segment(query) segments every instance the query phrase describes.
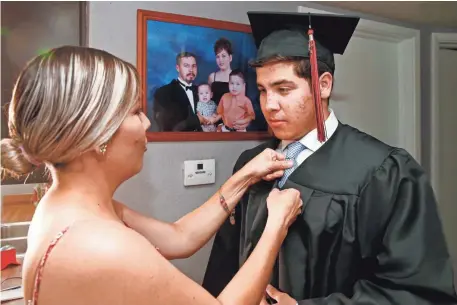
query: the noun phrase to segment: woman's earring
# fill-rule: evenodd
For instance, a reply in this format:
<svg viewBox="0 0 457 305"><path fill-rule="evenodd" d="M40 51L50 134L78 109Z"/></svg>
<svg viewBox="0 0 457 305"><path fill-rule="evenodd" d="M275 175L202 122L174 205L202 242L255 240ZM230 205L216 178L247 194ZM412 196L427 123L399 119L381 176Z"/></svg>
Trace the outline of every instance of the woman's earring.
<svg viewBox="0 0 457 305"><path fill-rule="evenodd" d="M102 155L105 155L107 149L107 145L106 143L101 145L100 144L99 150Z"/></svg>

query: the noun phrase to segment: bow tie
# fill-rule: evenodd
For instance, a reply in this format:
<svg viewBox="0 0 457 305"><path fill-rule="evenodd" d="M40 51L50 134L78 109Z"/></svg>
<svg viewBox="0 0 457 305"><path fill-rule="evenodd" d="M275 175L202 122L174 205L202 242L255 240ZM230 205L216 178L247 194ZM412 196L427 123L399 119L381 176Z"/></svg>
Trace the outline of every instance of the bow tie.
<svg viewBox="0 0 457 305"><path fill-rule="evenodd" d="M188 90L192 90L192 86L187 86L180 81L178 79L178 81L181 85L186 91Z"/></svg>

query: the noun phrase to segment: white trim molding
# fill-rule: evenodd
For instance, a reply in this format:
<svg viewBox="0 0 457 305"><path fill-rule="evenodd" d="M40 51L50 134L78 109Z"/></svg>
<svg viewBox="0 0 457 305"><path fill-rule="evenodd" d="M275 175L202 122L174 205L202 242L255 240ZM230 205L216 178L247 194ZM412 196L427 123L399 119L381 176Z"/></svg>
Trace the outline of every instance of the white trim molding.
<svg viewBox="0 0 457 305"><path fill-rule="evenodd" d="M457 33L432 33L431 36L431 138L431 180L434 191L438 201L439 194L438 192L439 174L439 146L440 142L439 135L439 50L442 48L457 48Z"/></svg>
<svg viewBox="0 0 457 305"><path fill-rule="evenodd" d="M364 19L360 19L357 27L354 33L354 37L390 42L398 44L398 63L399 97L398 113L399 123L398 142L399 146L405 149L420 163L421 161L421 116L420 75L420 31L418 30ZM298 12L305 13L335 14L335 13L308 8L304 6L298 6Z"/></svg>

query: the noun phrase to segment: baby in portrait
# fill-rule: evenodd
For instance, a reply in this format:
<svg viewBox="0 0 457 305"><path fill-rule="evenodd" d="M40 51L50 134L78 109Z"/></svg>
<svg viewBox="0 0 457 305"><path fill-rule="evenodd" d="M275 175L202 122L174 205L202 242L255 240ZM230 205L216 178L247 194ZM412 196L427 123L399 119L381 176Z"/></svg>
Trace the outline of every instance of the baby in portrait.
<svg viewBox="0 0 457 305"><path fill-rule="evenodd" d="M218 131L227 132L235 131L240 132L246 132L246 128L255 117L254 109L250 100L245 94L246 86L244 75L240 69L235 69L230 73L229 80L229 92L224 94L221 99L217 108L218 120L222 118L223 123L218 126Z"/></svg>
<svg viewBox="0 0 457 305"><path fill-rule="evenodd" d="M198 86L198 92L199 100L197 104L197 114L200 118L203 117L204 121L208 123L200 125L204 132L213 132L217 131L215 123L219 120L217 117L217 107L216 103L212 99L213 94L211 88L208 84L202 84Z"/></svg>

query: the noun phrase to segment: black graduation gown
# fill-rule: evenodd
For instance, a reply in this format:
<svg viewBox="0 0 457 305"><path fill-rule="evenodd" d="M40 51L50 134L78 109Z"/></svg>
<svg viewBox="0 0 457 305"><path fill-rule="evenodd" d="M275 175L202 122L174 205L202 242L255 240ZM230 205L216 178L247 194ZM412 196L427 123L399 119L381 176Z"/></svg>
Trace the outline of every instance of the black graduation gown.
<svg viewBox="0 0 457 305"><path fill-rule="evenodd" d="M304 204L303 213L292 225L282 246L290 287L287 293L298 301L300 305L335 304L399 304L406 305L457 304L451 261L445 241L432 188L422 168L406 151L389 146L349 126L339 123L334 135L316 152L303 162L291 175L283 188L295 188L299 190ZM216 297L221 292L250 254L260 238L267 219L266 198L274 183L262 181L249 189L236 209L236 226L231 226L227 221L216 235L205 276L203 286ZM235 171L267 147L275 149L280 141L274 140L243 153L237 161ZM277 277L273 276L273 285L277 287Z"/></svg>
<svg viewBox="0 0 457 305"><path fill-rule="evenodd" d="M188 131L203 131L197 115L193 110L188 97L183 89L177 80L173 80L168 84L157 89L154 95L153 109L153 113L151 117L154 122L153 126L158 126L159 131L171 132ZM196 109L198 99L197 86L193 85L192 89L194 100L194 109Z"/></svg>

